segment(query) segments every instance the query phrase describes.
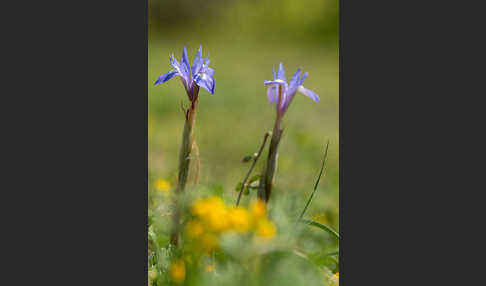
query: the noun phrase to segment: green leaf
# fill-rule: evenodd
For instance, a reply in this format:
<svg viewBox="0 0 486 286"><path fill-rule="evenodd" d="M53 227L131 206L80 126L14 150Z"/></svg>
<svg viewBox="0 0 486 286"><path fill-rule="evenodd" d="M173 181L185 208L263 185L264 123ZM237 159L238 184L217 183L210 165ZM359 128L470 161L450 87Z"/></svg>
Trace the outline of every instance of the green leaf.
<svg viewBox="0 0 486 286"><path fill-rule="evenodd" d="M312 220L302 219L301 221L304 223L317 227L327 232L337 239L339 242L339 234L335 231L329 227L327 226Z"/></svg>
<svg viewBox="0 0 486 286"><path fill-rule="evenodd" d="M252 177L248 180L248 185L249 185L254 182L260 179L261 175L256 175Z"/></svg>
<svg viewBox="0 0 486 286"><path fill-rule="evenodd" d="M337 250L327 253L326 256L338 256L339 254L339 247Z"/></svg>
<svg viewBox="0 0 486 286"><path fill-rule="evenodd" d="M239 192L242 186L242 182L239 182L235 187L235 191L238 192Z"/></svg>
<svg viewBox="0 0 486 286"><path fill-rule="evenodd" d="M246 163L252 160L253 158L253 156L252 155L249 155L245 156L242 160L242 162Z"/></svg>

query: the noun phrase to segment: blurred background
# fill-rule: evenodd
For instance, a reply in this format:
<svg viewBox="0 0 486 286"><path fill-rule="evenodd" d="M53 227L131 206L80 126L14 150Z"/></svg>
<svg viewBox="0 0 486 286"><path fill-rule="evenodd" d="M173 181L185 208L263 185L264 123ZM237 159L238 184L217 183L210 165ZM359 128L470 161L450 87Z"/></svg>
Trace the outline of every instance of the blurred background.
<svg viewBox="0 0 486 286"><path fill-rule="evenodd" d="M153 86L157 77L171 69L168 57L173 53L180 61L183 45L187 46L191 64L200 44L203 48L203 56L210 55L211 66L215 71L215 94L211 95L201 88L195 134L200 151L201 168L199 184L219 189L230 202L236 199L235 185L243 179L249 167L249 163L241 163L244 156L256 152L261 143L265 132L272 129L275 116L275 106L268 103L263 81L272 79L272 67L284 62L287 79L300 67L309 74L304 86L320 95L321 103L316 103L302 94L297 94L284 118L284 135L281 142L275 188L271 196L294 196L299 209L303 208L306 198L310 195L322 161L326 141L330 142L326 175L321 181L318 192L308 212L319 220L338 229L339 152L338 129L339 108L338 83L338 0L176 0L149 0L148 52L149 166L149 198L156 191L153 186L154 181L161 178L167 180L174 187L177 181L178 154L184 122L181 103L187 104L188 100L180 80L175 78L162 85ZM260 173L266 157L266 151L260 159L254 174ZM249 197L243 197L244 205Z"/></svg>

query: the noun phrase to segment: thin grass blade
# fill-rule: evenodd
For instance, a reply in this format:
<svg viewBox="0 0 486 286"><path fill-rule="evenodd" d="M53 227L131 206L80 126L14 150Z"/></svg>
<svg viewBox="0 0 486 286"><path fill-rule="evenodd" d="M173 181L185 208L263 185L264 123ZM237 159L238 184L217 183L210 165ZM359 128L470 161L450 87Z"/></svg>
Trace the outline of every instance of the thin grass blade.
<svg viewBox="0 0 486 286"><path fill-rule="evenodd" d="M302 219L307 209L311 202L316 191L325 167L325 163L326 165L328 151L329 141L328 141L326 145L326 147L324 157L320 171L319 175L316 181L313 191L306 204L300 216L299 215L299 220L303 220Z"/></svg>
<svg viewBox="0 0 486 286"><path fill-rule="evenodd" d="M304 223L317 227L327 232L338 240L339 240L339 234L335 231L329 227L327 226L312 220L302 219L301 221Z"/></svg>

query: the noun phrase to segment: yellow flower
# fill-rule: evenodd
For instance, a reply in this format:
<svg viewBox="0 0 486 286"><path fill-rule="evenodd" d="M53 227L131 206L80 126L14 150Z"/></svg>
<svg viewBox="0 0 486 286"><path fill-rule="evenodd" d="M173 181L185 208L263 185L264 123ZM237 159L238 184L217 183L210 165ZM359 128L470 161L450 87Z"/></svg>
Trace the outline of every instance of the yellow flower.
<svg viewBox="0 0 486 286"><path fill-rule="evenodd" d="M211 252L216 249L218 245L218 241L217 237L213 234L209 233L204 233L206 234L203 234L200 240L200 244L202 249L206 252L208 253Z"/></svg>
<svg viewBox="0 0 486 286"><path fill-rule="evenodd" d="M228 223L227 218L227 208L222 199L218 197L214 196L207 199L199 199L193 206L192 210L193 214L201 218L201 219L210 231L217 232L222 231L226 229Z"/></svg>
<svg viewBox="0 0 486 286"><path fill-rule="evenodd" d="M186 273L184 260L179 259L174 261L173 261L170 268L170 274L172 279L175 283L180 284L184 282Z"/></svg>
<svg viewBox="0 0 486 286"><path fill-rule="evenodd" d="M189 221L186 226L186 233L189 237L194 238L199 237L204 231L204 229L202 223L198 220L192 219L194 220Z"/></svg>
<svg viewBox="0 0 486 286"><path fill-rule="evenodd" d="M206 272L213 272L215 267L215 265L213 264L208 264L205 269Z"/></svg>
<svg viewBox="0 0 486 286"><path fill-rule="evenodd" d="M195 203L193 204L192 209L192 213L197 216L201 216L205 215L208 211L207 203L206 200L202 199L197 199Z"/></svg>
<svg viewBox="0 0 486 286"><path fill-rule="evenodd" d="M252 219L250 214L248 210L242 207L235 207L230 210L228 214L229 226L230 224L231 229L235 230L239 232L245 232L249 231L252 225Z"/></svg>
<svg viewBox="0 0 486 286"><path fill-rule="evenodd" d="M257 232L259 236L265 239L270 239L274 237L276 232L276 228L274 224L272 222L265 218L262 219L258 221Z"/></svg>
<svg viewBox="0 0 486 286"><path fill-rule="evenodd" d="M170 192L171 186L169 182L167 180L163 179L157 179L154 184L155 188L159 191L162 191L166 195Z"/></svg>
<svg viewBox="0 0 486 286"><path fill-rule="evenodd" d="M327 279L325 280L327 281L329 286L339 286L339 272L338 272L334 274Z"/></svg>
<svg viewBox="0 0 486 286"><path fill-rule="evenodd" d="M257 220L266 216L266 206L263 200L259 199L255 201L254 201L250 204L250 208L253 215Z"/></svg>
<svg viewBox="0 0 486 286"><path fill-rule="evenodd" d="M192 211L194 215L200 216L204 216L211 212L215 209L222 209L226 208L226 207L223 200L220 197L214 196L209 198L203 199L198 199L193 206Z"/></svg>

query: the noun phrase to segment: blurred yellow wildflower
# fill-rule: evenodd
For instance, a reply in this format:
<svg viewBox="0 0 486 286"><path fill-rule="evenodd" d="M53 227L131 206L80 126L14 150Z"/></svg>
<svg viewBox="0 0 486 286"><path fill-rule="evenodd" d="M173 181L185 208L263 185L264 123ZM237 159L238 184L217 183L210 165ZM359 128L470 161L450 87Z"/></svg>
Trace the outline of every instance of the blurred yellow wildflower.
<svg viewBox="0 0 486 286"><path fill-rule="evenodd" d="M169 182L167 180L163 179L157 179L154 184L156 190L164 192L166 195L170 192L171 186Z"/></svg>
<svg viewBox="0 0 486 286"><path fill-rule="evenodd" d="M339 284L339 272L338 272L334 274L333 274L328 281L328 285L331 286L338 286Z"/></svg>
<svg viewBox="0 0 486 286"><path fill-rule="evenodd" d="M205 253L210 253L218 248L219 235L227 231L236 231L242 233L251 232L265 239L272 239L276 234L276 227L272 222L268 220L266 208L264 202L260 200L254 201L250 204L250 208L227 206L222 198L215 196L202 199L197 199L193 205L191 211L194 217L186 223L185 234L190 238L195 238L196 247Z"/></svg>
<svg viewBox="0 0 486 286"><path fill-rule="evenodd" d="M230 210L228 214L229 225L231 229L239 232L248 232L250 229L252 225L252 219L250 214L248 210L242 207L235 207Z"/></svg>
<svg viewBox="0 0 486 286"><path fill-rule="evenodd" d="M266 206L263 200L259 199L254 201L250 204L250 209L252 213L253 216L257 219L258 219L262 218L266 216Z"/></svg>
<svg viewBox="0 0 486 286"><path fill-rule="evenodd" d="M274 224L266 218L265 218L258 220L257 231L258 235L263 238L268 239L270 239L274 237L276 232L276 228Z"/></svg>
<svg viewBox="0 0 486 286"><path fill-rule="evenodd" d="M173 261L170 268L170 274L172 279L175 283L180 284L184 282L186 274L185 265L184 261L180 259Z"/></svg>
<svg viewBox="0 0 486 286"><path fill-rule="evenodd" d="M215 232L219 232L225 230L228 224L227 217L228 210L222 199L218 197L214 196L206 199L199 199L194 205L192 209L193 214L200 217L209 230Z"/></svg>
<svg viewBox="0 0 486 286"><path fill-rule="evenodd" d="M198 220L194 219L190 221L189 221L186 226L186 233L189 237L194 238L201 236L204 231L204 229L202 223Z"/></svg>
<svg viewBox="0 0 486 286"><path fill-rule="evenodd" d="M204 199L198 199L193 206L192 211L194 215L200 216L204 216L208 214L214 210L215 209L222 209L226 208L224 201L219 197L215 196Z"/></svg>

